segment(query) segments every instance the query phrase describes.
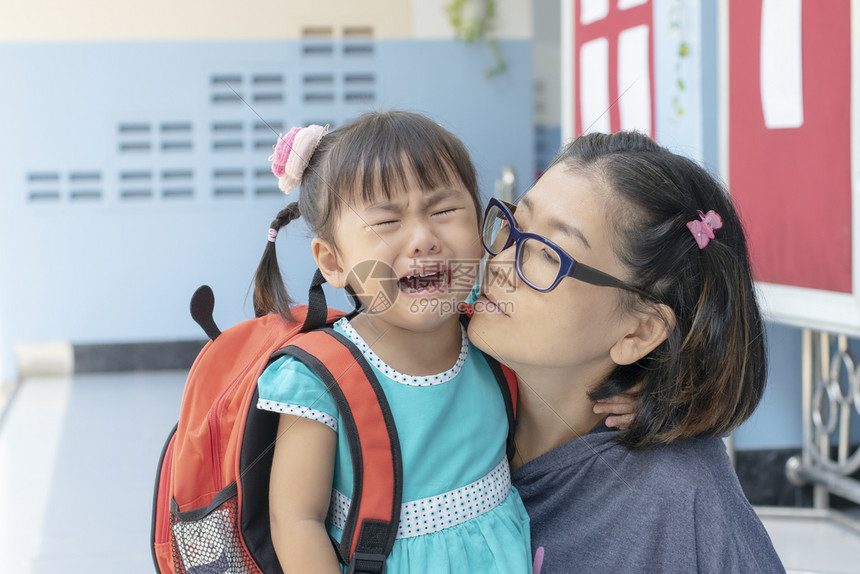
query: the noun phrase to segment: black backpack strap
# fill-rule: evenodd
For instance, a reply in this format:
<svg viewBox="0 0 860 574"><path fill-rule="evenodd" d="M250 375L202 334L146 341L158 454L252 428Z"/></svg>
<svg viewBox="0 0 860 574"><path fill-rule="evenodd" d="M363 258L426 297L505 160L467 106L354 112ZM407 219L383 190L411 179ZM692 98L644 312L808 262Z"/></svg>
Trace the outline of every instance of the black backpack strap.
<svg viewBox="0 0 860 574"><path fill-rule="evenodd" d="M308 300L308 308L305 320L299 332L304 333L319 329L327 324L328 310L325 294L322 287L326 280L318 268L314 275L309 289ZM361 303L356 295L350 291L349 293L355 306L354 310L347 317L351 318L357 314L361 307Z"/></svg>
<svg viewBox="0 0 860 574"><path fill-rule="evenodd" d="M328 312L325 295L322 286L326 281L319 269L317 269L314 275L309 289L307 314L300 332L308 332L323 327L326 323Z"/></svg>
<svg viewBox="0 0 860 574"><path fill-rule="evenodd" d="M493 374L502 394L505 406L508 423L508 432L506 444L506 453L509 461L513 459L515 452L514 438L515 428L515 406L512 391L515 382L509 379L513 374L506 375L502 365L494 358L486 353L481 351L489 366ZM461 312L460 321L464 328L468 328L470 317Z"/></svg>
<svg viewBox="0 0 860 574"><path fill-rule="evenodd" d="M391 410L380 384L361 352L344 336L329 328L323 328L297 336L290 345L276 352L272 361L284 355L294 356L314 371L324 383L335 401L343 422L353 463L353 494L341 541L333 541L339 560L348 565L348 572L358 574L383 573L385 560L393 546L399 526L403 484L401 455L398 436Z"/></svg>

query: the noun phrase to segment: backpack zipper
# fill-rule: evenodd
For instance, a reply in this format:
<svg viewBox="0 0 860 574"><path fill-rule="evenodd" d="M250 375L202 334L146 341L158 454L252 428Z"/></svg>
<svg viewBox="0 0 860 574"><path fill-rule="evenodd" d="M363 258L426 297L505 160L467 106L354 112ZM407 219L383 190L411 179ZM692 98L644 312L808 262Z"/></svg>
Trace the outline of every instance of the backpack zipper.
<svg viewBox="0 0 860 574"><path fill-rule="evenodd" d="M220 427L217 423L218 418L217 414L220 412L224 397L229 389L232 388L236 381L234 381L226 391L220 395L210 412L209 417L209 425L211 440L210 439L213 476L215 480L216 492L218 492L222 489L221 472L220 441Z"/></svg>
<svg viewBox="0 0 860 574"><path fill-rule="evenodd" d="M211 440L212 467L216 481L216 492L219 492L223 487L221 479L220 433L220 425L216 422L220 420L220 412L225 398L243 378L251 366L254 365L259 357L257 357L248 363L217 399L209 413L209 425ZM270 343L267 340L265 347Z"/></svg>

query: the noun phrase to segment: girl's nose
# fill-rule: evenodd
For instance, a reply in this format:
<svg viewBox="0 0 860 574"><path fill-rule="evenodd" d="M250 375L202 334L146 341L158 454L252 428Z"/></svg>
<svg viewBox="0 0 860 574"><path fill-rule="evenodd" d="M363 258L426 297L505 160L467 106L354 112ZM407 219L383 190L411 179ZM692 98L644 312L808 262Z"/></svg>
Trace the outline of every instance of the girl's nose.
<svg viewBox="0 0 860 574"><path fill-rule="evenodd" d="M427 255L437 254L441 249L438 237L433 231L429 224L425 222L420 222L415 224L412 230L408 246L409 256L413 258Z"/></svg>

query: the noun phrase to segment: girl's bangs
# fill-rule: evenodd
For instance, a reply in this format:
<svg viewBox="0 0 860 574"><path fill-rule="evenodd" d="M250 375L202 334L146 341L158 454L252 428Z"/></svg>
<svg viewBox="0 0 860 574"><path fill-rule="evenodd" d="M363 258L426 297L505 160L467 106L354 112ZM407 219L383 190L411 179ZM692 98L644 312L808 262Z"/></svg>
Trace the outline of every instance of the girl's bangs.
<svg viewBox="0 0 860 574"><path fill-rule="evenodd" d="M338 170L331 183L343 199L350 201L359 200L366 203L388 200L416 185L424 192L455 185L470 186L464 170L445 141L432 131L428 133L417 133L421 130L397 130L392 126L386 126L392 129L372 130L370 134L353 133L339 141L337 158L332 157L332 165L350 166L351 168ZM471 165L466 157L466 167Z"/></svg>

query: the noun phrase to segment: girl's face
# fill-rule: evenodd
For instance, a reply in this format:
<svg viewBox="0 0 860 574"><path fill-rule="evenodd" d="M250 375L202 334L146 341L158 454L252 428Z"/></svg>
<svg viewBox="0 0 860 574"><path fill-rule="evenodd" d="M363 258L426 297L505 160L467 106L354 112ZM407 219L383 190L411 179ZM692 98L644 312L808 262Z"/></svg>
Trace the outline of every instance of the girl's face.
<svg viewBox="0 0 860 574"><path fill-rule="evenodd" d="M610 357L610 348L624 333L625 319L621 306L621 289L592 285L569 277L565 278L550 292L538 292L527 285L518 277L514 265L515 244L490 260L482 287L483 296L476 305L476 312L469 326L469 335L474 344L516 370L526 367L577 369L587 376L603 377L615 366ZM548 171L520 201L515 212L516 225L521 231L539 234L556 243L577 261L624 280L629 276L618 262L611 245L611 219L624 212L614 204L611 192L600 187L589 177L571 172L563 165L556 165Z"/></svg>
<svg viewBox="0 0 860 574"><path fill-rule="evenodd" d="M362 300L369 316L408 330L427 331L457 317L460 303L465 299L474 284L483 250L478 230L478 214L471 196L461 182L427 191L420 189L413 178L409 178L405 189L390 198L341 206L338 224L335 232L334 275L328 279L335 287L349 284Z"/></svg>

